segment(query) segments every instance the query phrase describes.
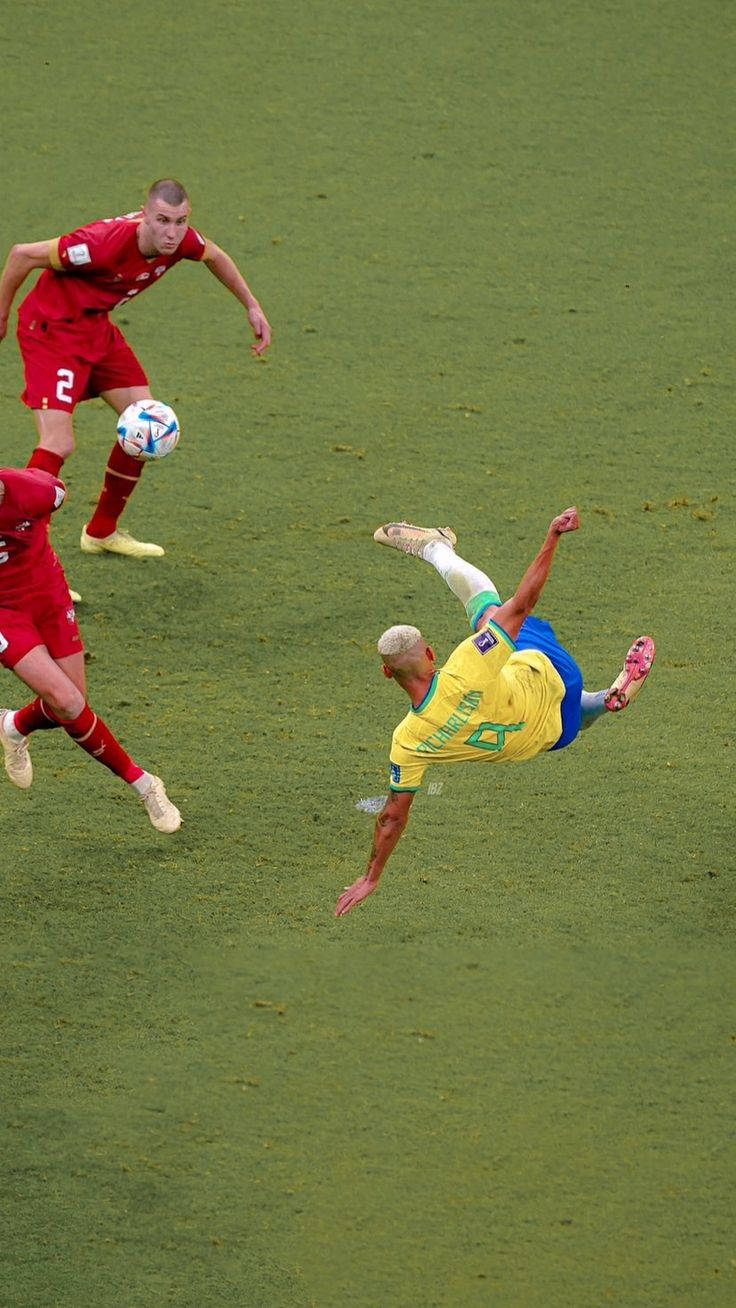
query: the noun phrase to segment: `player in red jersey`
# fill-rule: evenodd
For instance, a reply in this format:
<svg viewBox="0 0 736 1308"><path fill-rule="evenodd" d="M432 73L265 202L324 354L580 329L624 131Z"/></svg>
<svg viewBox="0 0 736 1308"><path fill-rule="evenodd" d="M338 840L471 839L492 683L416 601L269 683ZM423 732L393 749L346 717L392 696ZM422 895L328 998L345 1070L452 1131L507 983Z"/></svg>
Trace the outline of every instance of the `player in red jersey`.
<svg viewBox="0 0 736 1308"><path fill-rule="evenodd" d="M61 727L80 747L132 786L139 796L155 829L171 834L181 826L181 814L168 798L162 780L141 768L122 747L103 720L95 714L86 701L84 650L63 568L48 541L48 516L62 504L66 493L63 481L40 469L0 469L0 664L12 670L34 693L35 699L19 710L0 710L0 740L10 781L23 790L31 787L33 771L28 751L28 737L33 731Z"/></svg>
<svg viewBox="0 0 736 1308"><path fill-rule="evenodd" d="M7 335L9 313L16 293L31 271L43 269L40 278L19 307L18 336L27 382L21 399L33 410L40 441L28 464L56 476L74 448L73 411L78 402L100 396L119 414L134 401L152 398L147 375L119 329L110 321L109 312L126 304L154 284L181 259L200 261L243 304L256 339L251 349L260 356L270 345L271 331L263 310L231 257L189 224L190 202L183 185L172 179L161 179L151 187L142 211L95 222L55 239L13 246L0 279L0 341ZM91 520L82 531L81 549L88 553L112 552L137 557L161 555L165 552L159 545L136 541L117 524L143 470L144 462L126 454L115 442L107 467L102 492Z"/></svg>

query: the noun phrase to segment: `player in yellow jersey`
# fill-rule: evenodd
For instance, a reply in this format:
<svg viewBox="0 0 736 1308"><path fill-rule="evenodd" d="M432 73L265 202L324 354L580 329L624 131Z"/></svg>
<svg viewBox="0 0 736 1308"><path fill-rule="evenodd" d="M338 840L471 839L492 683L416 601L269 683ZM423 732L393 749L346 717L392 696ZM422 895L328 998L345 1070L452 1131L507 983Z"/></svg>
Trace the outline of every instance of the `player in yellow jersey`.
<svg viewBox="0 0 736 1308"><path fill-rule="evenodd" d="M375 531L375 541L420 557L433 566L464 605L474 634L460 643L443 667L437 670L435 654L416 626L400 625L389 628L377 642L385 676L396 680L412 701L410 711L393 733L390 757L390 794L377 820L367 872L340 896L335 915L343 916L372 893L406 825L411 804L428 767L445 763L522 761L568 745L606 711L621 711L637 696L652 665L656 651L651 636L639 637L628 650L623 669L609 689L586 693L578 664L559 643L550 624L531 616L547 580L561 535L580 528L578 512L572 507L552 520L542 547L511 598L503 603L490 577L455 554L456 535L450 528L423 528L404 523L390 523Z"/></svg>

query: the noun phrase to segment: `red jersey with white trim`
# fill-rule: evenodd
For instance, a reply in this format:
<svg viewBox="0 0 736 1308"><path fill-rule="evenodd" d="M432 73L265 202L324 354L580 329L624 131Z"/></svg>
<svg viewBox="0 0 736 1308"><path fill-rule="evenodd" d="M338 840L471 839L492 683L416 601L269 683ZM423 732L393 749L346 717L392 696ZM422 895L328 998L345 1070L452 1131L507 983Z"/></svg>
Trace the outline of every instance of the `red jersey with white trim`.
<svg viewBox="0 0 736 1308"><path fill-rule="evenodd" d="M44 320L76 319L86 312L106 313L126 303L159 280L169 269L183 259L200 261L205 253L206 239L197 229L189 227L176 252L145 257L138 248L137 235L143 213L139 211L124 216L97 221L62 236L52 243L51 257L53 268L44 270L35 286L26 297L21 307L24 318L30 313Z"/></svg>
<svg viewBox="0 0 736 1308"><path fill-rule="evenodd" d="M50 569L56 571L62 567L48 540L48 516L62 504L66 494L64 482L40 469L0 469L0 480L5 488L0 508L0 607L12 607L43 581Z"/></svg>

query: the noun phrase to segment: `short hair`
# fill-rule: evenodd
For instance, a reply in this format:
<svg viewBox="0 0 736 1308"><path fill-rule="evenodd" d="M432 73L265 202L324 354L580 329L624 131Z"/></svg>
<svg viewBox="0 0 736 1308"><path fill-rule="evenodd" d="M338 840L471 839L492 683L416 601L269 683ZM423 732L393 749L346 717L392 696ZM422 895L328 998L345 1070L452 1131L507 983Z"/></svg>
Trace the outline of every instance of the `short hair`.
<svg viewBox="0 0 736 1308"><path fill-rule="evenodd" d="M147 200L152 201L159 199L173 207L177 207L190 200L185 188L180 182L172 178L164 178L158 180L151 185L148 192Z"/></svg>
<svg viewBox="0 0 736 1308"><path fill-rule="evenodd" d="M378 651L383 657L405 653L412 649L423 638L419 629L411 625L399 624L388 628L380 637L377 644Z"/></svg>

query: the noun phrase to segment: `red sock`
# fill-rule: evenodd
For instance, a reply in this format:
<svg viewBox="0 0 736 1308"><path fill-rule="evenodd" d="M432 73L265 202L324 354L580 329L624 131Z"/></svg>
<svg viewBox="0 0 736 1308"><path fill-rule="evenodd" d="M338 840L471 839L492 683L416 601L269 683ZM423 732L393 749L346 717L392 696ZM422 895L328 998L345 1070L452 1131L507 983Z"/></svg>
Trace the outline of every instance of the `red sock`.
<svg viewBox="0 0 736 1308"><path fill-rule="evenodd" d="M55 728L60 725L45 706L40 698L36 699L15 713L14 724L17 730L26 736L35 731Z"/></svg>
<svg viewBox="0 0 736 1308"><path fill-rule="evenodd" d="M116 441L110 456L105 475L103 488L93 516L86 528L88 534L96 538L103 538L113 533L117 527L118 521L142 473L144 465L142 460L134 458L126 453Z"/></svg>
<svg viewBox="0 0 736 1308"><path fill-rule="evenodd" d="M54 476L58 476L65 461L64 457L52 451L39 446L34 449L27 463L27 468L35 468L43 470Z"/></svg>
<svg viewBox="0 0 736 1308"><path fill-rule="evenodd" d="M143 771L125 751L102 719L98 718L89 705L86 705L78 717L71 721L60 721L60 724L71 738L85 751L129 784L143 776Z"/></svg>

